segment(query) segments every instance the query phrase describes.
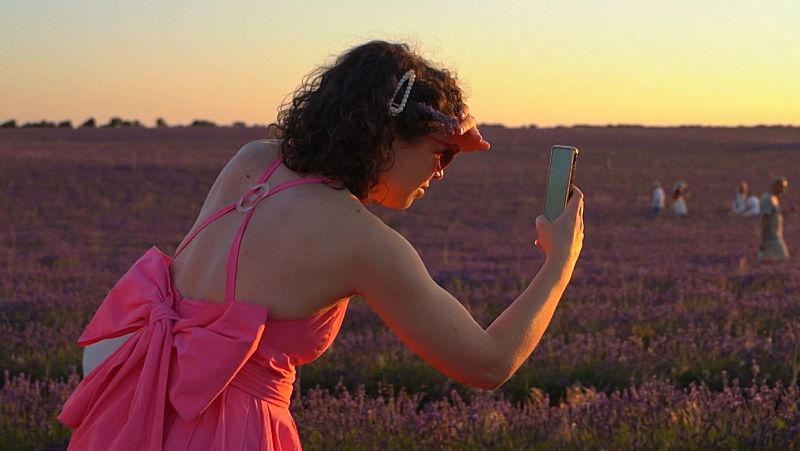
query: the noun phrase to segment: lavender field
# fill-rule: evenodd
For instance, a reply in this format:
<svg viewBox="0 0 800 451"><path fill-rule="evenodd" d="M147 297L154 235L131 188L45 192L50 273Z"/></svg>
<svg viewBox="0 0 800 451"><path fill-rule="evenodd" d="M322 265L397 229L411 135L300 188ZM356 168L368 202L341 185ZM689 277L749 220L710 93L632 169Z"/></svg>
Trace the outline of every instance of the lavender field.
<svg viewBox="0 0 800 451"><path fill-rule="evenodd" d="M739 181L745 180L760 195L776 174L791 181L783 205L800 204L800 128L643 128L635 127L527 129L482 128L493 148L489 153L458 156L445 177L408 211L372 210L411 241L438 282L462 301L482 325L488 325L533 277L544 258L536 247L533 220L540 213L550 145L569 144L580 147L577 182L586 194L584 250L571 283L540 346L516 376L495 392L485 392L453 383L402 346L361 300L353 299L339 337L327 355L300 370L301 394L292 407L306 449L800 449L800 214L786 215L785 236L793 259L776 265L757 262L759 220L728 215ZM153 244L171 253L193 222L218 171L243 143L264 136L263 128L176 128L156 129L0 130L0 368L5 373L0 390L0 449L61 449L70 433L54 420L60 406L80 379L80 351L74 343L108 289L143 252ZM688 183L688 217L674 217L668 209L658 218L648 213L652 182L659 179L668 190L678 178Z"/></svg>

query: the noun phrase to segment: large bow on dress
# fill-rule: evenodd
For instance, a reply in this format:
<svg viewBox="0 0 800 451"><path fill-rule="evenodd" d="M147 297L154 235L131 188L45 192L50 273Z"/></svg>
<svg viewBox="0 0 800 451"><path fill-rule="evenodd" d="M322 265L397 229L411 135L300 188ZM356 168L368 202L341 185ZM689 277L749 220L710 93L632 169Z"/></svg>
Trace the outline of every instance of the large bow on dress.
<svg viewBox="0 0 800 451"><path fill-rule="evenodd" d="M190 421L200 416L234 378L257 348L263 334L268 310L261 306L245 303L211 304L192 317L181 318L175 310L176 294L170 280L170 258L153 246L136 262L111 290L79 339L78 344L84 346L106 339L133 333L125 343L85 377L65 404L58 420L75 429L70 446L97 440L120 447L136 445L142 449L161 449L167 409L171 406L183 420Z"/></svg>

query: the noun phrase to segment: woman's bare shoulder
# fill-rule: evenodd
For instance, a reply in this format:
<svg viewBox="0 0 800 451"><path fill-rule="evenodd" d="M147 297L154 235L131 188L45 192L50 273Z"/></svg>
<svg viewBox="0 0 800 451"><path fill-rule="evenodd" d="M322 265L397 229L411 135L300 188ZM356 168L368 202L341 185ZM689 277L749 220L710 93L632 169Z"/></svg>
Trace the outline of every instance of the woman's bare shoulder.
<svg viewBox="0 0 800 451"><path fill-rule="evenodd" d="M379 252L390 242L403 238L359 200L348 191L319 185L309 188L311 192L303 196L304 214L308 214L307 221L297 227L306 228L307 235L319 237L317 244L325 248L337 249L338 256L347 259L354 258L365 253Z"/></svg>
<svg viewBox="0 0 800 451"><path fill-rule="evenodd" d="M247 143L241 146L237 152L232 156L219 173L217 182L243 181L242 177L248 178L252 172L264 167L278 155L280 145L280 141L269 139L259 139Z"/></svg>
<svg viewBox="0 0 800 451"><path fill-rule="evenodd" d="M379 217L361 203L345 207L346 214L342 216L342 221L340 225L341 234L347 241L351 257L362 262L369 261L374 257L383 255L387 256L401 250L405 252L414 249L404 236L388 225ZM372 256L365 260L364 256Z"/></svg>
<svg viewBox="0 0 800 451"><path fill-rule="evenodd" d="M280 147L280 140L274 139L259 139L248 142L242 146L234 156L233 159L251 158L254 156L263 156L266 152L273 156L276 155Z"/></svg>

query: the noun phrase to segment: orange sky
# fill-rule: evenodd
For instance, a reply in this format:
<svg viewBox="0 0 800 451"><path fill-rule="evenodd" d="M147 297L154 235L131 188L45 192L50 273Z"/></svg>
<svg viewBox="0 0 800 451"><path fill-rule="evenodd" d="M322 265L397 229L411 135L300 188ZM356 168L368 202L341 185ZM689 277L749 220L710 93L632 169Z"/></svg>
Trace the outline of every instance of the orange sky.
<svg viewBox="0 0 800 451"><path fill-rule="evenodd" d="M375 38L411 42L427 58L455 70L467 91L470 106L480 121L510 125L552 125L630 123L649 125L709 124L714 125L800 124L800 2L770 0L673 2L609 1L558 2L552 1L456 2L407 1L390 5L369 1L297 2L283 6L254 1L209 2L95 1L71 2L10 0L0 16L0 121L71 120L78 123L91 116L102 122L115 115L152 124L158 116L176 125L200 118L227 124L238 119L252 124L274 121L277 106L307 72L349 47Z"/></svg>

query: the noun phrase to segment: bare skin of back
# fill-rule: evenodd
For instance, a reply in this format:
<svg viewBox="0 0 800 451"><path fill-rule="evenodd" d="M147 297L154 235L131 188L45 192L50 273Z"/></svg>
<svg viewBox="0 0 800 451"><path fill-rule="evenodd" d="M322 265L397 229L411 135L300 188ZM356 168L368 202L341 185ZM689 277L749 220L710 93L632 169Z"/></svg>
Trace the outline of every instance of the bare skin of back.
<svg viewBox="0 0 800 451"><path fill-rule="evenodd" d="M236 301L253 303L266 307L272 319L295 319L308 317L327 309L355 293L346 259L349 251L348 239L355 222L375 220L359 201L346 190L336 190L324 184L314 183L290 188L262 200L257 206L243 238L239 259L236 284ZM184 297L220 303L224 302L227 260L232 241L242 221L242 213L234 211L216 220L202 231L174 260L172 270L175 287ZM250 188L277 154L277 141L263 140L245 145L221 172L210 191L193 229L214 212L237 201ZM271 186L298 178L296 174L281 164L268 181Z"/></svg>

